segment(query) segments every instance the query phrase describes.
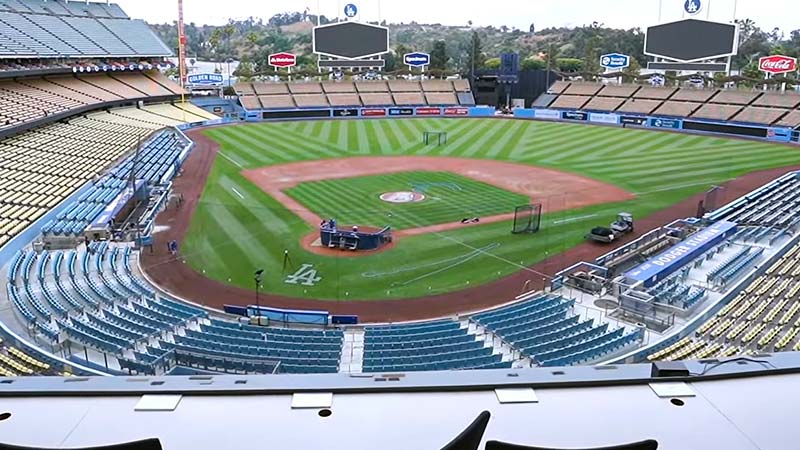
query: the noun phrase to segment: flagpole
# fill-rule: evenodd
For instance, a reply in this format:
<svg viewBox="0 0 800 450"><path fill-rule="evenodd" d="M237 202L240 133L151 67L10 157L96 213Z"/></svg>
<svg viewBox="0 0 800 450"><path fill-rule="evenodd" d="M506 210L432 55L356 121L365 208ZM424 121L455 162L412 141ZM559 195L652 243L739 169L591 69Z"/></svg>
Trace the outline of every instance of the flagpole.
<svg viewBox="0 0 800 450"><path fill-rule="evenodd" d="M320 26L321 24L321 0L317 0L317 26Z"/></svg>
<svg viewBox="0 0 800 450"><path fill-rule="evenodd" d="M659 0L659 4L658 19L658 24L661 24L662 20L663 1L664 0Z"/></svg>

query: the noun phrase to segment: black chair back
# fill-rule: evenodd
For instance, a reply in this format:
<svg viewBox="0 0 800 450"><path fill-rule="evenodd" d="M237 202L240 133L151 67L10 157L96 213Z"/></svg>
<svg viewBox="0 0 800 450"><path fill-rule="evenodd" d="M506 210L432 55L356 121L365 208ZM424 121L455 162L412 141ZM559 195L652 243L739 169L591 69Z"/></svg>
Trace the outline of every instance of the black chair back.
<svg viewBox="0 0 800 450"><path fill-rule="evenodd" d="M528 446L501 442L499 441L489 441L486 443L485 450L657 450L658 446L658 442L651 439L643 441L606 447L587 448L577 449L557 449L548 447Z"/></svg>
<svg viewBox="0 0 800 450"><path fill-rule="evenodd" d="M477 450L479 446L490 418L490 411L483 411L478 416L471 424L449 443L441 449L443 450Z"/></svg>
<svg viewBox="0 0 800 450"><path fill-rule="evenodd" d="M148 439L137 441L103 446L76 448L70 447L64 448L60 448L57 450L163 450L159 439L155 438ZM0 443L0 450L52 450L47 448L22 446Z"/></svg>

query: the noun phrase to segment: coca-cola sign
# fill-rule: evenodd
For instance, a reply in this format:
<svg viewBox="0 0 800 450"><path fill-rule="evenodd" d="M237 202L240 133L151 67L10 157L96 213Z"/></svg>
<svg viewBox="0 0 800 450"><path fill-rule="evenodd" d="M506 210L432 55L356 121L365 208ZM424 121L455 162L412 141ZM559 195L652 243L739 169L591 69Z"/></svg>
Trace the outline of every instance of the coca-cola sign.
<svg viewBox="0 0 800 450"><path fill-rule="evenodd" d="M796 58L780 55L773 55L771 56L763 57L759 59L759 70L773 74L779 74L797 71L797 60Z"/></svg>
<svg viewBox="0 0 800 450"><path fill-rule="evenodd" d="M296 55L289 53L278 53L269 55L269 65L275 67L292 67L296 65L297 61Z"/></svg>

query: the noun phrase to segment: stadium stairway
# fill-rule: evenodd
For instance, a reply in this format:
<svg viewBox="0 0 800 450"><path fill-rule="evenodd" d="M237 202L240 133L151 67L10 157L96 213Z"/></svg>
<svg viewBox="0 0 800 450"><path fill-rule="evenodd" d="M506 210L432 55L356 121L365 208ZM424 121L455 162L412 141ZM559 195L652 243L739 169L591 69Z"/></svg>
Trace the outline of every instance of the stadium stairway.
<svg viewBox="0 0 800 450"><path fill-rule="evenodd" d="M511 361L514 368L521 368L534 367L533 361L527 356L507 343L490 329L468 319L461 320L462 326L467 328L469 334L475 335L477 341L484 341L486 346L491 346L493 349L493 353L501 355L502 361Z"/></svg>
<svg viewBox="0 0 800 450"><path fill-rule="evenodd" d="M344 338L341 358L340 363L340 372L349 373L361 373L363 368L364 344L364 336L365 334L363 329L347 329L344 333Z"/></svg>

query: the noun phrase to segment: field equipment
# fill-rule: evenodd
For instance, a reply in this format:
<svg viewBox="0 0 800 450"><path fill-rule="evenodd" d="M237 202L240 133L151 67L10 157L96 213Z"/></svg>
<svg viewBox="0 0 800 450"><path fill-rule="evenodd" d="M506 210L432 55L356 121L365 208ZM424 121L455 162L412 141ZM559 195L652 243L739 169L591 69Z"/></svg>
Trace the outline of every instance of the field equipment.
<svg viewBox="0 0 800 450"><path fill-rule="evenodd" d="M586 235L586 239L605 243L609 243L624 235L634 231L634 223L631 213L621 212L618 215L616 220L608 228L604 227L595 227Z"/></svg>
<svg viewBox="0 0 800 450"><path fill-rule="evenodd" d="M542 205L540 204L530 204L515 207L512 234L535 233L540 230Z"/></svg>

